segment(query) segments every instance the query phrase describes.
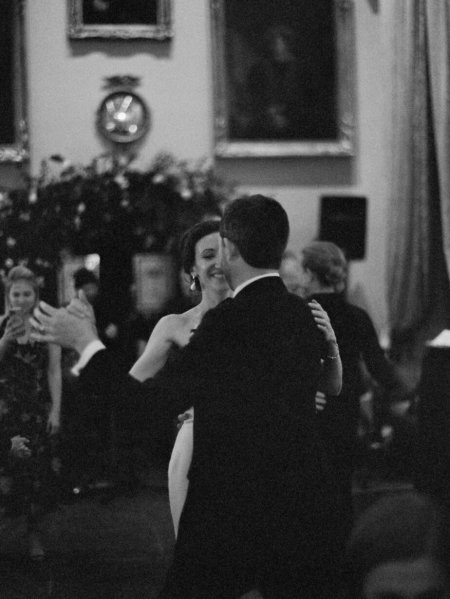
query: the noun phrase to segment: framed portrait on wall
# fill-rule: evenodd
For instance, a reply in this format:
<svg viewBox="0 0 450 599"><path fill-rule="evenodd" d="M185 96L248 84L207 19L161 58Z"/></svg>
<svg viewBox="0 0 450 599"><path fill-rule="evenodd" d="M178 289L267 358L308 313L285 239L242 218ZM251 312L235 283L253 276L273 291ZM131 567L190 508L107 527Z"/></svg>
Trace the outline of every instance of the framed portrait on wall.
<svg viewBox="0 0 450 599"><path fill-rule="evenodd" d="M28 158L28 141L26 111L26 87L24 33L24 20L25 0L0 0L0 78L1 82L0 89L0 162L21 163Z"/></svg>
<svg viewBox="0 0 450 599"><path fill-rule="evenodd" d="M222 157L352 155L354 151L354 20L352 0L252 0L210 0L212 21L215 155Z"/></svg>
<svg viewBox="0 0 450 599"><path fill-rule="evenodd" d="M136 311L142 314L154 314L162 311L164 307L174 296L176 292L177 278L176 268L173 257L169 254L157 253L152 254L136 254L133 258L133 266L135 297L135 307Z"/></svg>
<svg viewBox="0 0 450 599"><path fill-rule="evenodd" d="M145 39L164 40L172 37L171 16L171 0L69 0L69 15L68 36L73 39L96 38L123 39Z"/></svg>

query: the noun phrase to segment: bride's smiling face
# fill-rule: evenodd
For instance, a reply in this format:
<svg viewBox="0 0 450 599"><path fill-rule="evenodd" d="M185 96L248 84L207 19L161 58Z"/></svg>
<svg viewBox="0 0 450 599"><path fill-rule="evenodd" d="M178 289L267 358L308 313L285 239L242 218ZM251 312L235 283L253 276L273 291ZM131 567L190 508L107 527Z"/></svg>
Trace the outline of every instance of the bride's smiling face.
<svg viewBox="0 0 450 599"><path fill-rule="evenodd" d="M192 275L199 277L201 289L212 289L218 292L222 292L228 288L223 272L220 267L220 257L219 252L220 236L218 232L214 232L201 238L197 243L195 247L195 264L192 270Z"/></svg>

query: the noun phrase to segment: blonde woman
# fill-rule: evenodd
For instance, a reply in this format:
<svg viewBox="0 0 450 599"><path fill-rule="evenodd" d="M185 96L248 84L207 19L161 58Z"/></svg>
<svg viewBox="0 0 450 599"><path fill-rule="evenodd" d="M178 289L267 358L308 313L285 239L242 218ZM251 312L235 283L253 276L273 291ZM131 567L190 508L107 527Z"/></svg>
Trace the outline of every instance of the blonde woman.
<svg viewBox="0 0 450 599"><path fill-rule="evenodd" d="M41 561L45 554L38 528L39 517L55 504L57 473L59 463L54 454L55 436L59 429L62 385L61 366L61 350L59 346L33 341L30 337L31 328L29 319L39 299L39 288L37 278L31 270L22 266L17 266L10 270L5 282L7 312L0 324L0 435L2 439L15 439L17 447L11 454L10 449L0 451L0 513L11 516L26 516L30 558Z"/></svg>

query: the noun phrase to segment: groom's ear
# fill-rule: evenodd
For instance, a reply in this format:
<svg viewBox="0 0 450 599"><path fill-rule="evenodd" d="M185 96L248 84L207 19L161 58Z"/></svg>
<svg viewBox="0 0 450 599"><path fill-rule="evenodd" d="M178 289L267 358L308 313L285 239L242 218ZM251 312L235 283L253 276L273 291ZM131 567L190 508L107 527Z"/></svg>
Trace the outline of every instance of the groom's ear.
<svg viewBox="0 0 450 599"><path fill-rule="evenodd" d="M221 239L223 244L223 249L227 258L230 260L239 256L240 255L237 247L236 244L229 239L225 237Z"/></svg>

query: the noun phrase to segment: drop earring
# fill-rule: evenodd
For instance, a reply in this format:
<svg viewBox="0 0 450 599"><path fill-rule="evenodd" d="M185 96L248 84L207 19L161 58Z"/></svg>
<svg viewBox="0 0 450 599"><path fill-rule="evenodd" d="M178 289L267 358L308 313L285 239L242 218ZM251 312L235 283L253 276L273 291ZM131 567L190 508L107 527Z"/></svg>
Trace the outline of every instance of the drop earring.
<svg viewBox="0 0 450 599"><path fill-rule="evenodd" d="M191 280L190 289L193 293L194 292L197 290L197 277L191 275Z"/></svg>

